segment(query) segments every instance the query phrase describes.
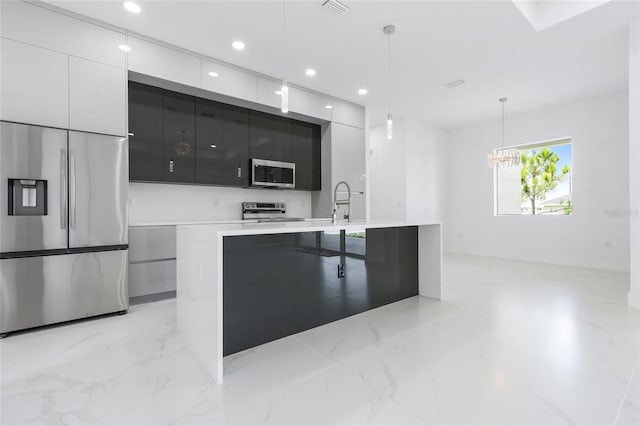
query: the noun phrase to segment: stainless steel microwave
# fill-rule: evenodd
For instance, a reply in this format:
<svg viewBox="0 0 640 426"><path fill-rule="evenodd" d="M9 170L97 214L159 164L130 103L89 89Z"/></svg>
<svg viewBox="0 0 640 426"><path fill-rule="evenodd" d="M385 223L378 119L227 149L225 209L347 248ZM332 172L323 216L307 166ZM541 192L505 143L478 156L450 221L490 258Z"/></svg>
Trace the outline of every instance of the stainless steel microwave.
<svg viewBox="0 0 640 426"><path fill-rule="evenodd" d="M257 159L251 159L252 173L252 178L251 185L254 186L272 187L287 188L295 188L295 163L282 162L269 160Z"/></svg>

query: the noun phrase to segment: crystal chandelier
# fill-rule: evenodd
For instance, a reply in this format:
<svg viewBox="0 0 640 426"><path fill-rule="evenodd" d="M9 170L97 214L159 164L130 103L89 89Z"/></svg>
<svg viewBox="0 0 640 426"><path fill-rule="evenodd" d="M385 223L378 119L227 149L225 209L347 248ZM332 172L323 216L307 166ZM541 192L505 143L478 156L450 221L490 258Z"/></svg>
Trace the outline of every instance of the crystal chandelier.
<svg viewBox="0 0 640 426"><path fill-rule="evenodd" d="M497 149L492 153L487 156L487 162L489 167L511 167L518 166L521 160L519 150L517 149ZM501 104L502 116L501 124L502 142L502 147L505 147L505 104L508 98L504 97L498 100Z"/></svg>

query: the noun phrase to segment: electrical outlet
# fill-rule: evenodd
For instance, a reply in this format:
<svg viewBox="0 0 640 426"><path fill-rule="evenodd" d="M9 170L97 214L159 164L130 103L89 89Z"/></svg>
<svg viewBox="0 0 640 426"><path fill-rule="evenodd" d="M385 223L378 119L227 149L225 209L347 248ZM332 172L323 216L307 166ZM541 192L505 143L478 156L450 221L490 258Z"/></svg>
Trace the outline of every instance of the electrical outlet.
<svg viewBox="0 0 640 426"><path fill-rule="evenodd" d="M339 264L338 267L338 278L344 278L345 276L345 264Z"/></svg>
<svg viewBox="0 0 640 426"><path fill-rule="evenodd" d="M135 205L135 197L133 196L129 196L128 199L128 204L131 206Z"/></svg>
<svg viewBox="0 0 640 426"><path fill-rule="evenodd" d="M605 242L605 247L609 249L613 247L613 242L609 240L608 240L606 241Z"/></svg>
<svg viewBox="0 0 640 426"><path fill-rule="evenodd" d="M219 205L219 198L215 197L213 199L213 207L218 207Z"/></svg>

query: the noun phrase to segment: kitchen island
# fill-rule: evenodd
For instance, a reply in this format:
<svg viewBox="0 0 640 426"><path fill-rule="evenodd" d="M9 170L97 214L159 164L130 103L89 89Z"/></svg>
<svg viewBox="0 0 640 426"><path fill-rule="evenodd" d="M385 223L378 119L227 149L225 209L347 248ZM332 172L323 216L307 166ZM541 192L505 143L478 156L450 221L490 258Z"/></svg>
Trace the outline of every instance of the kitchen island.
<svg viewBox="0 0 640 426"><path fill-rule="evenodd" d="M442 296L442 263L441 228L439 223L366 222L333 224L329 221L307 221L309 222L177 225L177 330L188 346L218 384L223 382L223 356L390 303L418 295L438 299Z"/></svg>

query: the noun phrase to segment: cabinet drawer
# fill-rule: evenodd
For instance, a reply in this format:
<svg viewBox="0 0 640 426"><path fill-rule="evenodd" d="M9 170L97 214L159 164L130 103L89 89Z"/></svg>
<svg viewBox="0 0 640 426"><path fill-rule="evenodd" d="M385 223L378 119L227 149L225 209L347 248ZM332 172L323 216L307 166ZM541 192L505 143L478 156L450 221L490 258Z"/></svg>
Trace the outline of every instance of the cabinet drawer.
<svg viewBox="0 0 640 426"><path fill-rule="evenodd" d="M176 233L175 226L163 226L159 227L137 227L129 229L129 262L141 262L162 259L175 259L176 255Z"/></svg>
<svg viewBox="0 0 640 426"><path fill-rule="evenodd" d="M129 265L129 297L134 297L160 293L176 290L176 260L169 260L167 261L156 261L132 264Z"/></svg>

